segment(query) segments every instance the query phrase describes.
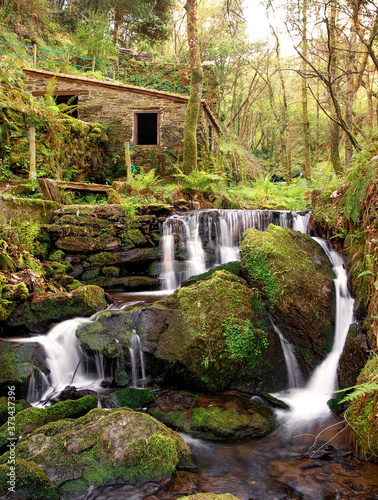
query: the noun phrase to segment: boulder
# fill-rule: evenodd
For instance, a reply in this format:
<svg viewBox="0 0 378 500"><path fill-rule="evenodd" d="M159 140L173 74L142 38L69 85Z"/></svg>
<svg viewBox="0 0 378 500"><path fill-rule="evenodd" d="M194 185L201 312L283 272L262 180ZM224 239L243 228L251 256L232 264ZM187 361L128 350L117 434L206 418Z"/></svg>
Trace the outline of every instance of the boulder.
<svg viewBox="0 0 378 500"><path fill-rule="evenodd" d="M334 331L334 319L335 293L333 283L334 275L329 261L320 246L305 234L286 228L270 225L265 233L251 228L246 232L240 249L243 272L250 286L259 290L270 308L276 324L294 348L295 354L304 373L310 373L331 349Z"/></svg>
<svg viewBox="0 0 378 500"><path fill-rule="evenodd" d="M75 289L71 292L51 293L33 297L32 301L21 304L12 314L9 319L10 326L22 326L33 332L40 333L45 333L48 328L54 323L58 322L78 316L89 316L102 309L107 307L104 291L98 287L90 285L86 285Z"/></svg>
<svg viewBox="0 0 378 500"><path fill-rule="evenodd" d="M34 462L16 458L13 462L7 463L0 465L0 495L1 499L24 500L59 500L58 488L48 479L42 468L38 467ZM14 487L12 484L12 472L14 475Z"/></svg>
<svg viewBox="0 0 378 500"><path fill-rule="evenodd" d="M150 416L125 408L109 410L95 409L77 420L62 420L50 423L34 431L17 443L15 451L18 458L33 461L38 467L42 468L48 479L57 485L68 484L73 481L83 480L90 484L102 484L116 481L127 483L165 478L171 475L179 465L191 465L190 450L182 437ZM0 458L2 464L6 463L9 457L7 453Z"/></svg>
<svg viewBox="0 0 378 500"><path fill-rule="evenodd" d="M187 392L163 391L149 407L148 412L164 423L181 432L185 432L197 438L216 440L239 440L245 438L264 437L276 428L276 422L274 412L271 408L235 392L230 392L219 394L201 394L197 395Z"/></svg>
<svg viewBox="0 0 378 500"><path fill-rule="evenodd" d="M59 420L65 418L72 418L84 415L90 410L97 407L98 401L97 396L86 396L76 401L70 400L59 402L47 408L27 408L17 413L13 421L14 425L14 429L11 437L18 437L32 431L37 428L42 426L49 422ZM9 438L9 430L8 425L6 422L0 429L0 448L6 445Z"/></svg>
<svg viewBox="0 0 378 500"><path fill-rule="evenodd" d="M29 381L35 372L42 371L45 375L49 375L49 370L46 366L44 352L42 346L37 342L20 343L4 341L0 341L0 390L2 395L7 396L8 390L8 386L14 386L17 398L26 397Z"/></svg>
<svg viewBox="0 0 378 500"><path fill-rule="evenodd" d="M283 388L286 380L285 365L282 352L277 335L272 329L264 304L258 292L249 288L245 279L223 270L214 272L209 278L178 290L172 295L152 306L147 314L151 319L144 324L144 313L141 313L138 331L144 345L151 349L155 345L154 357L164 362L166 378L179 379L189 385L212 391L235 387L238 384L245 384L255 388L270 391ZM159 320L150 330L148 326L154 313ZM162 313L162 307L167 309L166 318Z"/></svg>
<svg viewBox="0 0 378 500"><path fill-rule="evenodd" d="M109 358L114 359L123 357L126 354L128 358L128 348L134 326L134 317L132 312L116 310L110 310L102 312L98 315L95 322L89 323L84 323L78 326L76 330L76 335L80 341L82 348L89 353L100 353Z"/></svg>

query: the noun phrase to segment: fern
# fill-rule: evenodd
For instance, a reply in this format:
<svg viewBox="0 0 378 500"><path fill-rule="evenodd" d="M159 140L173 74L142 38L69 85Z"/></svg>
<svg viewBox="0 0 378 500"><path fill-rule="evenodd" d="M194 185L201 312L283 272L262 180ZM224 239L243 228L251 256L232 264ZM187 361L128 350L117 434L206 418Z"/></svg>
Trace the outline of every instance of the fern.
<svg viewBox="0 0 378 500"><path fill-rule="evenodd" d="M344 389L340 390L334 392L335 394L340 393L354 389L353 392L349 393L340 400L339 404L352 402L354 399L358 399L364 396L372 393L378 390L378 383L373 381L370 381L360 384Z"/></svg>

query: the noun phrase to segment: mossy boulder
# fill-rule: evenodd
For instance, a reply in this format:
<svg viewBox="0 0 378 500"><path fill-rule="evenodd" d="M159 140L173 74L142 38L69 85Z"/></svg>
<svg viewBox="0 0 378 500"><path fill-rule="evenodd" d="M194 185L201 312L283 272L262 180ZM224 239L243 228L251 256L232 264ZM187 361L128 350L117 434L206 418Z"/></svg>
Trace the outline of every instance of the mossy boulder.
<svg viewBox="0 0 378 500"><path fill-rule="evenodd" d="M111 359L120 358L124 356L129 356L128 349L134 326L134 319L133 314L127 311L111 310L102 312L98 315L95 322L89 323L84 323L78 326L76 330L76 335L80 341L82 348L88 352L101 353L106 357Z"/></svg>
<svg viewBox="0 0 378 500"><path fill-rule="evenodd" d="M282 353L277 336L272 330L265 307L258 293L250 288L244 279L226 271L222 270L214 273L209 278L178 290L172 295L152 307L148 314L151 316L159 308L164 307L168 310L165 319L161 318L159 322L161 326L160 333L152 328L152 339L147 326L143 325L143 313L140 317L139 333L144 345L159 336L154 356L165 363L166 375L171 371L172 377L211 391L234 387L238 384L248 383L255 387L263 384L265 391L282 388L287 376L276 367L281 366L285 371Z"/></svg>
<svg viewBox="0 0 378 500"><path fill-rule="evenodd" d="M47 375L49 371L45 363L45 356L42 346L38 343L20 343L4 341L0 341L0 390L2 395L6 396L8 392L8 386L15 386L15 391L18 397L26 397L29 381L34 373L41 371Z"/></svg>
<svg viewBox="0 0 378 500"><path fill-rule="evenodd" d="M187 392L163 391L149 408L149 413L176 430L190 434L198 438L214 440L239 440L245 438L264 437L276 428L276 421L273 409L257 401L251 400L236 392L230 392L219 394L201 394L197 395Z"/></svg>
<svg viewBox="0 0 378 500"><path fill-rule="evenodd" d="M13 461L0 465L0 496L2 499L23 500L59 500L58 488L48 479L42 468L38 467L34 462L17 458ZM12 486L11 478L13 473L15 474L14 486Z"/></svg>
<svg viewBox="0 0 378 500"><path fill-rule="evenodd" d="M74 401L72 400L62 401L44 409L40 408L28 408L19 412L15 415L14 424L15 428L14 433L11 437L18 437L23 434L27 433L52 421L56 421L65 418L72 418L84 415L92 409L97 407L98 399L96 395L89 395ZM0 448L6 444L9 437L9 430L6 422L0 429Z"/></svg>
<svg viewBox="0 0 378 500"><path fill-rule="evenodd" d="M340 360L339 364L338 373L339 388L341 389L351 387L355 385L360 373L367 361L368 357L368 349L366 335L355 322L350 327L348 333Z"/></svg>
<svg viewBox="0 0 378 500"><path fill-rule="evenodd" d="M7 421L9 416L8 399L7 397L0 397L0 426L4 425ZM22 399L22 400L11 402L13 403L9 406L12 408L12 415L14 415L19 412L29 407L30 407L30 405L26 400Z"/></svg>
<svg viewBox="0 0 378 500"><path fill-rule="evenodd" d="M16 446L16 454L20 459L31 460L42 468L49 480L58 485L71 481L82 479L91 484L102 484L116 481L127 483L165 478L171 475L179 465L191 465L190 450L182 437L150 416L127 408L119 408L111 410L94 409L83 417L73 420L64 420L50 423L34 431L28 436L20 440ZM7 463L8 453L0 458L0 463Z"/></svg>
<svg viewBox="0 0 378 500"><path fill-rule="evenodd" d="M115 391L112 396L118 404L118 406L123 406L128 407L134 409L138 409L146 407L155 401L155 397L154 393L150 390L146 389L127 388Z"/></svg>
<svg viewBox="0 0 378 500"><path fill-rule="evenodd" d="M294 348L296 356L303 371L309 374L331 349L334 331L334 317L335 295L333 283L334 275L329 261L320 246L305 234L286 228L270 225L265 233L251 228L246 232L240 249L243 272L250 286L259 290L272 312L277 325Z"/></svg>
<svg viewBox="0 0 378 500"><path fill-rule="evenodd" d="M358 384L354 393L355 395L345 414L345 419L350 425L352 436L352 443L355 453L360 459L372 461L378 463L378 416L377 412L378 388L377 380L378 370L378 360L377 356L373 354L362 371L358 379Z"/></svg>
<svg viewBox="0 0 378 500"><path fill-rule="evenodd" d="M89 316L102 309L105 309L107 305L104 292L101 288L95 286L87 285L75 289L71 292L53 293L33 297L32 301L20 305L11 315L8 322L12 326L23 326L30 331L43 333L48 329L51 324L67 319L78 316Z"/></svg>

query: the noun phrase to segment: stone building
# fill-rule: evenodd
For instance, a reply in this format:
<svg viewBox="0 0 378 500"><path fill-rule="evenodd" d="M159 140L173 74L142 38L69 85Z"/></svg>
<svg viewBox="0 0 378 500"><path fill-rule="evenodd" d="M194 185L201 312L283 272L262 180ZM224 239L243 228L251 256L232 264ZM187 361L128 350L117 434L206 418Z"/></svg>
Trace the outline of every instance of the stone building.
<svg viewBox="0 0 378 500"><path fill-rule="evenodd" d="M124 164L124 146L126 141L132 143L131 160L135 168L142 167L146 170L157 166L159 174L167 175L171 173L171 162L181 155L183 148L183 133L185 112L188 102L188 96L128 85L111 80L104 81L83 77L30 68L25 68L25 89L34 96L45 95L49 81L55 78L54 93L57 103L67 102L78 105L76 117L84 121L106 123L109 127L109 161ZM220 127L215 116L204 99L201 106L197 135L200 154L203 148L215 155L219 147Z"/></svg>

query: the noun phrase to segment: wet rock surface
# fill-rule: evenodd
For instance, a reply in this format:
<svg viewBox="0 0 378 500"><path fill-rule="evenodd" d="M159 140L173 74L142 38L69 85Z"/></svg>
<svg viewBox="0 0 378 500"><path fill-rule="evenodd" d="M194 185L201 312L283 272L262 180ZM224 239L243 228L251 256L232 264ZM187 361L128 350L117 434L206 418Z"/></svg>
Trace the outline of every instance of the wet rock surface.
<svg viewBox="0 0 378 500"><path fill-rule="evenodd" d="M238 440L249 437L263 437L276 428L276 422L273 410L257 401L253 401L235 392L230 391L220 394L195 394L183 391L179 392L166 390L161 392L149 407L148 412L156 418L172 428L200 438L214 440Z"/></svg>
<svg viewBox="0 0 378 500"><path fill-rule="evenodd" d="M240 249L242 270L250 286L257 288L268 303L276 324L294 348L296 357L304 373L309 375L330 349L333 342L335 294L333 282L334 275L329 261L321 247L308 236L291 229L270 225L266 232L251 229L246 232Z"/></svg>

